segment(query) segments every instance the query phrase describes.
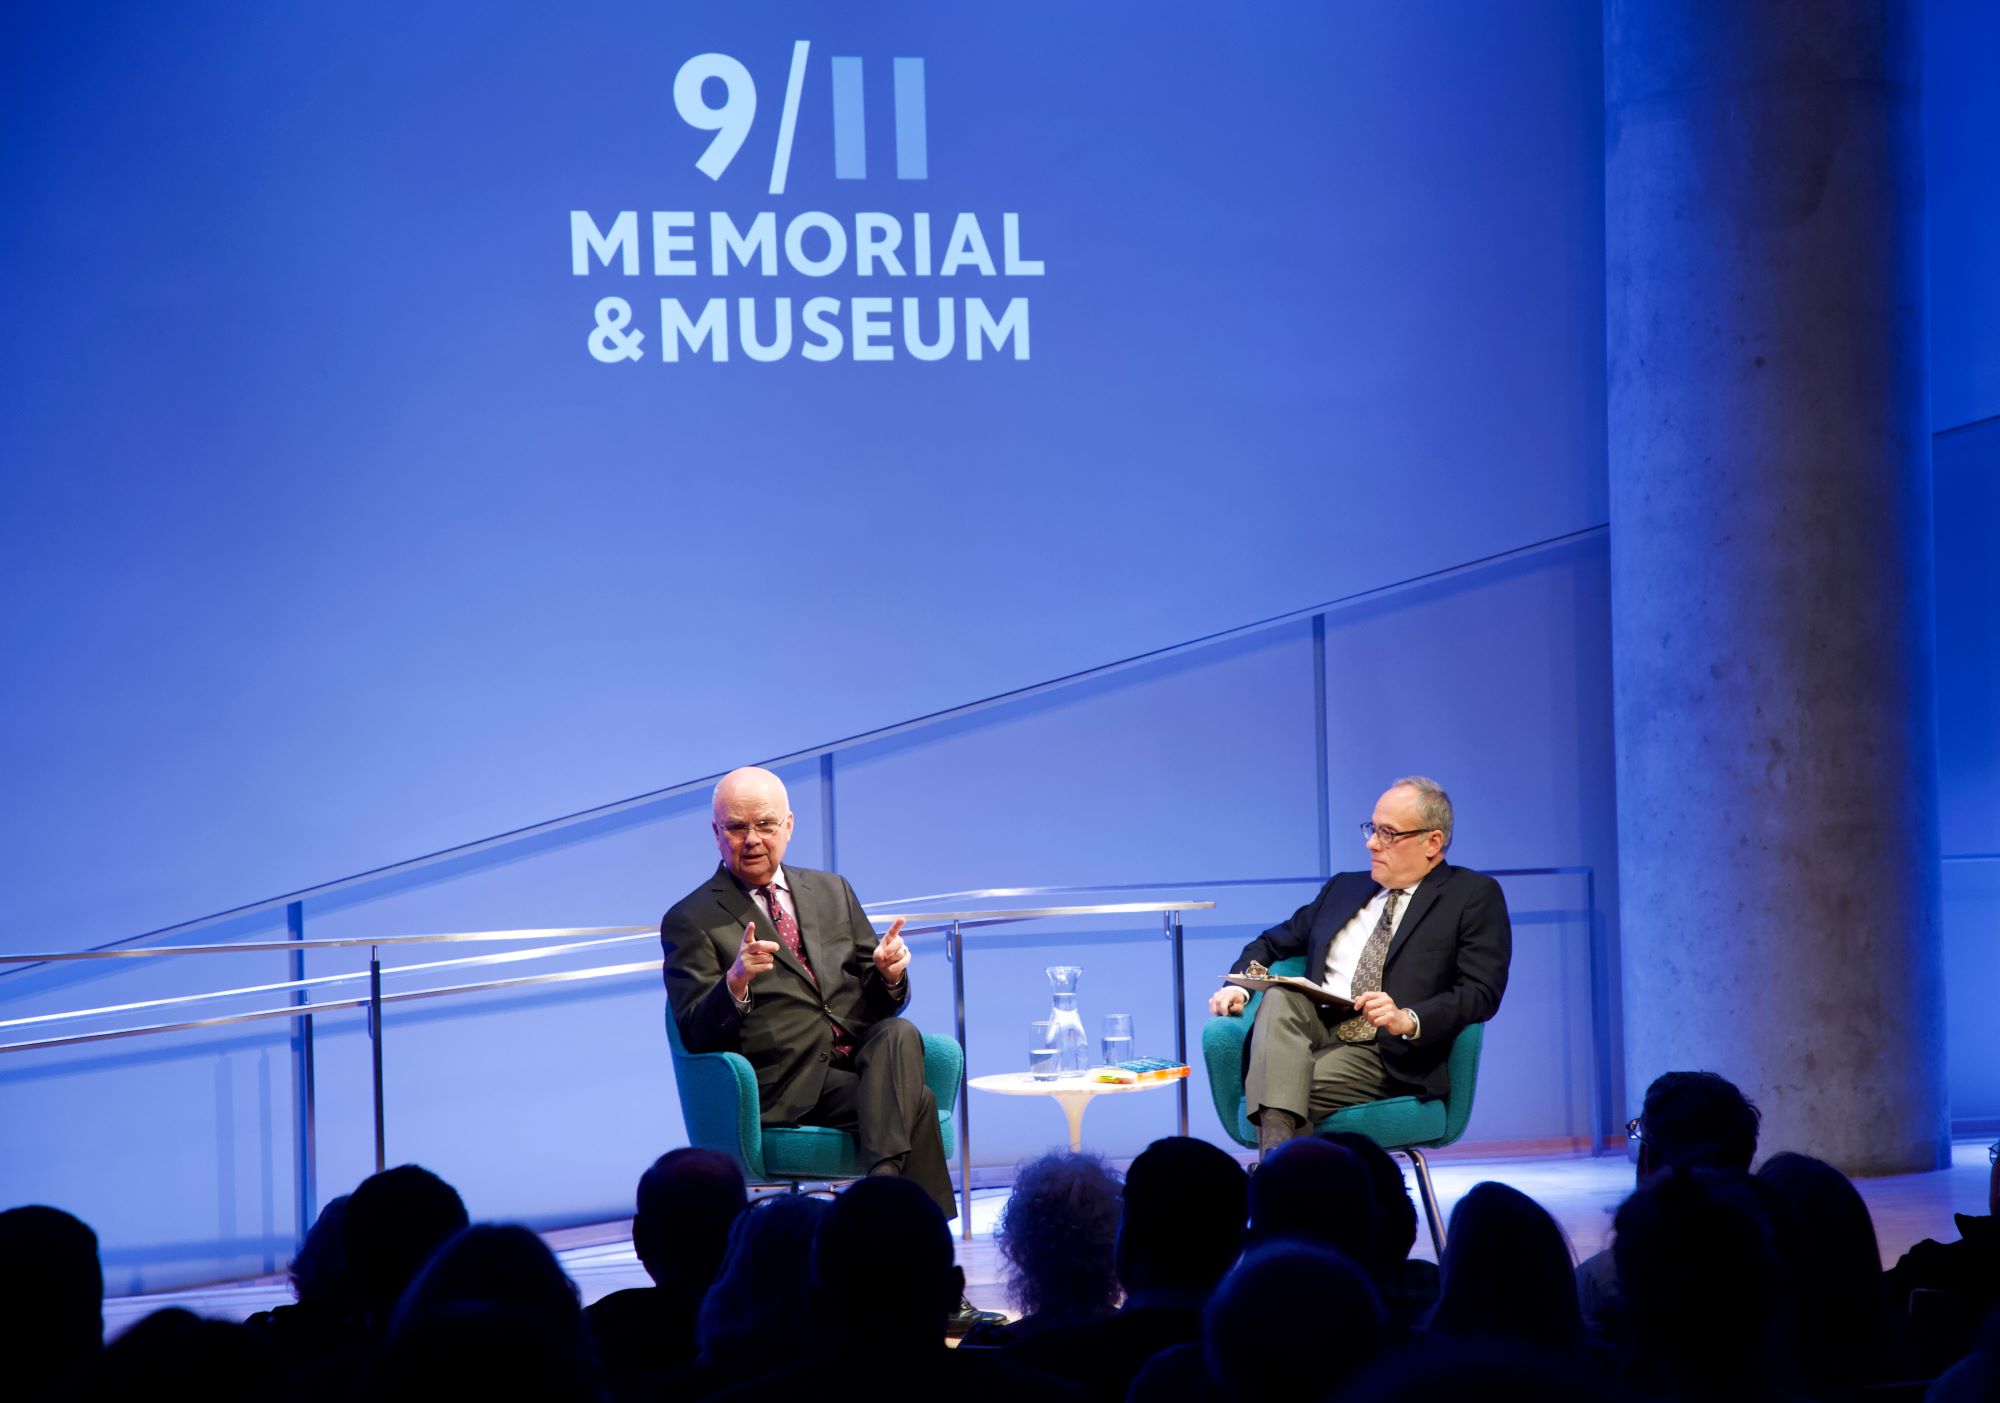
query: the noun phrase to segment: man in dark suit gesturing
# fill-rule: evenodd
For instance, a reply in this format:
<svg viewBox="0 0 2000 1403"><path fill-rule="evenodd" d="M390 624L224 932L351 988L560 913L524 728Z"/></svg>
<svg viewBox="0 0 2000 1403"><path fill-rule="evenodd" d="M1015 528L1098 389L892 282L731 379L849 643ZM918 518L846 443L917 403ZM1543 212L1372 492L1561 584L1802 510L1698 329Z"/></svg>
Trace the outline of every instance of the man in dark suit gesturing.
<svg viewBox="0 0 2000 1403"><path fill-rule="evenodd" d="M1500 886L1488 876L1444 862L1454 824L1450 799L1433 780L1411 776L1385 791L1364 827L1371 871L1335 874L1312 902L1247 944L1231 972L1303 954L1306 978L1353 1002L1356 1013L1345 1018L1293 991L1274 989L1261 1002L1250 1040L1245 1087L1246 1112L1259 1129L1260 1149L1266 1151L1343 1107L1397 1095L1444 1096L1448 1089L1448 1054L1459 1030L1494 1016L1504 992L1511 955L1511 927ZM1227 985L1211 997L1210 1010L1218 1016L1240 1016L1249 994Z"/></svg>
<svg viewBox="0 0 2000 1403"><path fill-rule="evenodd" d="M897 919L878 941L850 885L838 875L782 865L794 822L783 783L768 770L744 767L726 775L714 790L713 829L722 860L714 875L668 911L661 924L667 994L684 1044L692 1052L729 1051L741 1053L755 1070L764 1125L820 1125L853 1131L868 1172L909 1176L951 1217L956 1211L931 1093L924 1082L921 1036L900 1014L909 1002L909 953Z"/></svg>

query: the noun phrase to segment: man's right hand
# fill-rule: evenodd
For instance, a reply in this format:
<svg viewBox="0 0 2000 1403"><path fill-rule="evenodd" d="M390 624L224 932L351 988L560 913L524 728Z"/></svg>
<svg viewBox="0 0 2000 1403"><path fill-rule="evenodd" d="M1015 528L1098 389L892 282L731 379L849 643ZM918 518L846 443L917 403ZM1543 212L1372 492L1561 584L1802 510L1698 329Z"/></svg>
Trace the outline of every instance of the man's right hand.
<svg viewBox="0 0 2000 1403"><path fill-rule="evenodd" d="M1249 998L1249 992L1238 985L1225 985L1214 993L1209 1001L1209 1010L1213 1016L1235 1016L1241 1013Z"/></svg>
<svg viewBox="0 0 2000 1403"><path fill-rule="evenodd" d="M756 928L754 922L745 926L737 957L725 977L731 995L739 1004L748 998L751 981L759 975L773 968L776 954L780 948L777 942L759 940L756 936Z"/></svg>

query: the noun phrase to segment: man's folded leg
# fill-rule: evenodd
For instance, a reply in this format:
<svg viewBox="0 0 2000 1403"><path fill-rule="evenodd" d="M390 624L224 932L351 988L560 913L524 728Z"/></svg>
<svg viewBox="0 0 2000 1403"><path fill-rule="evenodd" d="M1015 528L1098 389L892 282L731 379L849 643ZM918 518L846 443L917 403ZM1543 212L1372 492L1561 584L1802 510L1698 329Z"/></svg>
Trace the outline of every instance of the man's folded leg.
<svg viewBox="0 0 2000 1403"><path fill-rule="evenodd" d="M852 1130L856 1134L858 1156L869 1172L897 1172L921 1186L950 1220L958 1215L937 1123L937 1102L923 1079L923 1046L920 1032L900 1017L885 1019L871 1026L856 1048L852 1073L831 1068L821 1100L812 1113L811 1123Z"/></svg>
<svg viewBox="0 0 2000 1403"><path fill-rule="evenodd" d="M1280 989L1268 991L1260 1002L1250 1038L1249 1064L1245 1078L1245 1100L1247 1117L1258 1127L1260 1151L1267 1151L1290 1137L1311 1131L1310 1111L1316 1050L1330 1034L1319 1015L1317 1006L1301 995Z"/></svg>
<svg viewBox="0 0 2000 1403"><path fill-rule="evenodd" d="M1321 1049L1315 1060L1309 1103L1310 1124L1314 1125L1338 1110L1404 1093L1390 1080L1382 1057L1373 1043L1336 1043Z"/></svg>
<svg viewBox="0 0 2000 1403"><path fill-rule="evenodd" d="M924 1081L923 1043L919 1030L898 1016L874 1023L857 1048L855 1060L860 1079L857 1107L860 1158L871 1166L890 1160L932 1197L948 1220L958 1213L939 1132L935 1097Z"/></svg>

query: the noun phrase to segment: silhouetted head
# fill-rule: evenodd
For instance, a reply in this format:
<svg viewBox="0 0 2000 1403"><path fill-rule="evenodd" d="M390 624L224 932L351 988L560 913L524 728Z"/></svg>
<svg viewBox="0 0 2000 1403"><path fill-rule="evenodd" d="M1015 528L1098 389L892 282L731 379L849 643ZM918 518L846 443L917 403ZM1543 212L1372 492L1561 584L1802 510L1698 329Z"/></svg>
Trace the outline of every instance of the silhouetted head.
<svg viewBox="0 0 2000 1403"><path fill-rule="evenodd" d="M68 1377L96 1355L101 1345L103 1285L97 1239L91 1228L65 1210L33 1204L0 1212L0 1356L6 1376L29 1397Z"/></svg>
<svg viewBox="0 0 2000 1403"><path fill-rule="evenodd" d="M700 1305L696 1331L700 1360L720 1377L749 1377L807 1357L821 1343L808 1326L816 1314L810 1275L813 1240L831 1205L823 1198L800 1194L771 1198L734 1218L725 1264ZM774 1333L769 1325L773 1319L794 1322L797 1327Z"/></svg>
<svg viewBox="0 0 2000 1403"><path fill-rule="evenodd" d="M1573 1350L1583 1340L1572 1251L1558 1224L1536 1201L1506 1185L1489 1181L1476 1184L1454 1208L1441 1264L1441 1293L1429 1319L1430 1331L1446 1337L1511 1339L1559 1351Z"/></svg>
<svg viewBox="0 0 2000 1403"><path fill-rule="evenodd" d="M1113 1257L1119 1221L1119 1182L1097 1156L1059 1150L1020 1165L993 1239L1008 1264L1009 1293L1024 1314L1054 1318L1078 1318L1108 1312L1116 1306L1118 1286Z"/></svg>
<svg viewBox="0 0 2000 1403"><path fill-rule="evenodd" d="M1128 1294L1158 1289L1209 1294L1241 1254L1248 1209L1248 1178L1242 1166L1215 1145L1193 1137L1175 1136L1154 1141L1130 1164L1122 1189L1122 1212L1115 1253L1118 1276Z"/></svg>
<svg viewBox="0 0 2000 1403"><path fill-rule="evenodd" d="M1754 1396L1768 1390L1779 1363L1775 1325L1784 1280L1773 1223L1753 1180L1744 1172L1699 1167L1673 1167L1650 1178L1618 1209L1613 1254L1637 1350L1635 1366L1642 1381L1672 1391L1722 1395L1724 1381L1733 1384L1727 1396Z"/></svg>
<svg viewBox="0 0 2000 1403"><path fill-rule="evenodd" d="M639 1180L633 1230L633 1248L651 1278L658 1285L697 1296L713 1282L728 1249L732 1225L747 1203L745 1180L734 1158L717 1151L687 1146L660 1156Z"/></svg>
<svg viewBox="0 0 2000 1403"><path fill-rule="evenodd" d="M341 1240L354 1284L376 1332L383 1331L399 1297L440 1246L469 1223L466 1207L455 1189L436 1175L416 1165L403 1165L370 1176L351 1194L342 1226Z"/></svg>
<svg viewBox="0 0 2000 1403"><path fill-rule="evenodd" d="M399 1333L414 1322L465 1304L487 1304L523 1312L546 1321L556 1330L581 1332L581 1308L577 1291L546 1244L534 1232L517 1224L479 1224L466 1227L441 1247L406 1290L392 1317L391 1334Z"/></svg>
<svg viewBox="0 0 2000 1403"><path fill-rule="evenodd" d="M1382 1254L1383 1229L1367 1167L1352 1151L1318 1137L1301 1137L1287 1141L1267 1156L1249 1182L1250 1242L1258 1245L1282 1239L1314 1242L1333 1247L1358 1262L1376 1263Z"/></svg>
<svg viewBox="0 0 2000 1403"><path fill-rule="evenodd" d="M300 1303L318 1306L343 1313L360 1310L360 1304L347 1263L343 1243L344 1219L349 1196L339 1194L324 1205L289 1267L289 1276L295 1297Z"/></svg>
<svg viewBox="0 0 2000 1403"><path fill-rule="evenodd" d="M1418 1230L1418 1214L1401 1170L1391 1154L1368 1136L1352 1131L1321 1132L1320 1137L1357 1155L1366 1167L1382 1226L1384 1267L1392 1269L1407 1259L1415 1244Z"/></svg>
<svg viewBox="0 0 2000 1403"><path fill-rule="evenodd" d="M1343 1397L1359 1400L1471 1400L1500 1403L1610 1403L1631 1397L1610 1375L1573 1352L1565 1355L1503 1338L1462 1339L1425 1334L1381 1356L1353 1379Z"/></svg>
<svg viewBox="0 0 2000 1403"><path fill-rule="evenodd" d="M600 1403L604 1399L594 1361L578 1349L579 1335L559 1329L535 1312L488 1301L453 1304L401 1328L386 1342L358 1395L377 1403L434 1403L438 1400L532 1400L536 1403Z"/></svg>
<svg viewBox="0 0 2000 1403"><path fill-rule="evenodd" d="M942 1347L946 1318L956 1306L963 1292L964 1275L955 1264L949 1230L941 1210L925 1191L908 1179L886 1176L863 1179L841 1193L821 1222L812 1251L812 1277L821 1310L843 1330L842 1339L853 1348L874 1351L885 1349L934 1350Z"/></svg>
<svg viewBox="0 0 2000 1403"><path fill-rule="evenodd" d="M180 1308L156 1310L111 1341L82 1396L90 1400L125 1400L163 1396L176 1385L219 1403L261 1403L280 1394L284 1380L281 1364L263 1335L239 1323L203 1318Z"/></svg>
<svg viewBox="0 0 2000 1403"><path fill-rule="evenodd" d="M1302 1242L1280 1242L1253 1248L1220 1284L1203 1317L1204 1356L1211 1375L1230 1399L1245 1403L1324 1398L1379 1352L1386 1338L1386 1314L1371 1279L1355 1262L1334 1250ZM1264 1177L1261 1167L1251 1182Z"/></svg>
<svg viewBox="0 0 2000 1403"><path fill-rule="evenodd" d="M1757 1148L1760 1113L1735 1085L1714 1072L1669 1072L1659 1077L1649 1086L1638 1122L1640 1141L1638 1172L1640 1179L1667 1167L1690 1164L1748 1173Z"/></svg>
<svg viewBox="0 0 2000 1403"><path fill-rule="evenodd" d="M1866 1203L1850 1181L1833 1166L1810 1156L1787 1152L1772 1156L1755 1175L1781 1218L1776 1243L1786 1259L1793 1303L1794 1354L1807 1376L1820 1386L1855 1386L1888 1381L1903 1367L1896 1324L1889 1313L1877 1238Z"/></svg>

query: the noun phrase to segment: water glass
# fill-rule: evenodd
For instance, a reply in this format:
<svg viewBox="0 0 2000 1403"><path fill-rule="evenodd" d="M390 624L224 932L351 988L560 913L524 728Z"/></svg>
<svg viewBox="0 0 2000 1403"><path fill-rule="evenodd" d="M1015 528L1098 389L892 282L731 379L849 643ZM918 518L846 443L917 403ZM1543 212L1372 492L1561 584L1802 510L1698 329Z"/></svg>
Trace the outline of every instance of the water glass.
<svg viewBox="0 0 2000 1403"><path fill-rule="evenodd" d="M1134 1041L1132 1016L1127 1013L1110 1013L1103 1016L1102 1033L1103 1062L1107 1065L1115 1064L1132 1058Z"/></svg>
<svg viewBox="0 0 2000 1403"><path fill-rule="evenodd" d="M1054 1034L1054 1021L1045 1019L1032 1021L1029 1056L1029 1071L1035 1080L1056 1080L1060 1071L1060 1053Z"/></svg>

